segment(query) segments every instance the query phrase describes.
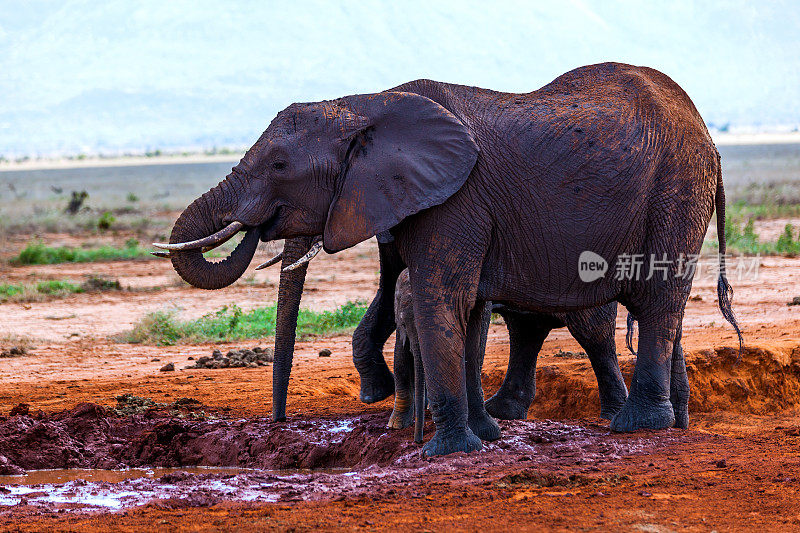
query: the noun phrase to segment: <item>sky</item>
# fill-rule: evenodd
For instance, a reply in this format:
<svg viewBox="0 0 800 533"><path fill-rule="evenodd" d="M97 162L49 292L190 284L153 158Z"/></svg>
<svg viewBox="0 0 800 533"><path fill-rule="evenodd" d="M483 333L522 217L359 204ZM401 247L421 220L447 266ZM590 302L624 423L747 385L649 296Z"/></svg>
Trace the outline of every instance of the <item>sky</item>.
<svg viewBox="0 0 800 533"><path fill-rule="evenodd" d="M86 0L12 2L0 0L0 156L118 153L127 151L195 149L250 146L278 111L292 103L379 91L419 77L515 92L532 91L575 67L607 60L650 66L666 73L686 90L709 125L734 130L789 130L800 126L800 1L753 2L708 0L703 2L582 1L504 2L435 1L349 2L242 2Z"/></svg>

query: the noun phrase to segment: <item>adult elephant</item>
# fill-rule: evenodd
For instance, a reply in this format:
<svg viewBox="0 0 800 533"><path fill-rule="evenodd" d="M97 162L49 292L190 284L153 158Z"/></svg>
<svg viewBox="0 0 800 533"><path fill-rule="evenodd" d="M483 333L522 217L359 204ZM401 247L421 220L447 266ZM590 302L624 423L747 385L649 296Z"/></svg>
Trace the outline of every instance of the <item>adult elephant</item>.
<svg viewBox="0 0 800 533"><path fill-rule="evenodd" d="M479 449L482 443L468 427L463 350L467 328L479 326L485 301L536 311L573 311L619 301L640 321L639 349L630 394L610 426L616 431L671 427L676 422L669 395L674 343L680 336L683 314L694 272L685 268L685 258L697 254L716 206L720 242L719 306L739 334L731 309L724 260L724 193L719 156L703 121L686 93L666 75L645 67L606 63L574 69L532 93L514 94L424 80L413 81L382 93L349 96L331 101L292 105L280 113L224 181L194 202L177 220L170 238L173 265L185 280L205 281L209 269L200 250L245 229L248 233L232 254L226 280L242 274L241 257L254 252L257 241L323 234L324 249L332 254L388 230L409 270L428 397L437 431L423 449L428 456ZM582 278L578 265L587 259L616 275Z"/></svg>

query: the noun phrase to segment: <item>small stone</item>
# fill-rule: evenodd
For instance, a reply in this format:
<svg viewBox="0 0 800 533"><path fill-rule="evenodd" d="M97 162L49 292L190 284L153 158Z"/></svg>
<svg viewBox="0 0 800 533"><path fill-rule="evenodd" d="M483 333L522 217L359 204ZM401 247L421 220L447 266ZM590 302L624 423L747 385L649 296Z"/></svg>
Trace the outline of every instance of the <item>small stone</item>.
<svg viewBox="0 0 800 533"><path fill-rule="evenodd" d="M158 358L154 358L150 360L152 361L150 362L160 362L160 359Z"/></svg>
<svg viewBox="0 0 800 533"><path fill-rule="evenodd" d="M175 369L174 363L172 363L170 362L160 368L160 372L174 371Z"/></svg>
<svg viewBox="0 0 800 533"><path fill-rule="evenodd" d="M247 363L247 367L250 368L256 368L258 366L257 363L253 362L249 362L251 363Z"/></svg>
<svg viewBox="0 0 800 533"><path fill-rule="evenodd" d="M791 302L786 305L793 306L800 306L800 296L797 296L793 298Z"/></svg>
<svg viewBox="0 0 800 533"><path fill-rule="evenodd" d="M326 348L319 351L319 357L330 357L332 354L331 350L330 350Z"/></svg>
<svg viewBox="0 0 800 533"><path fill-rule="evenodd" d="M212 356L214 360L218 360L222 358L222 354L220 350L216 350L216 349L212 352Z"/></svg>
<svg viewBox="0 0 800 533"><path fill-rule="evenodd" d="M722 459L716 462L716 467L719 468L725 468L728 466L726 460Z"/></svg>
<svg viewBox="0 0 800 533"><path fill-rule="evenodd" d="M195 359L195 358L191 356L190 356L186 359L190 361L196 360Z"/></svg>

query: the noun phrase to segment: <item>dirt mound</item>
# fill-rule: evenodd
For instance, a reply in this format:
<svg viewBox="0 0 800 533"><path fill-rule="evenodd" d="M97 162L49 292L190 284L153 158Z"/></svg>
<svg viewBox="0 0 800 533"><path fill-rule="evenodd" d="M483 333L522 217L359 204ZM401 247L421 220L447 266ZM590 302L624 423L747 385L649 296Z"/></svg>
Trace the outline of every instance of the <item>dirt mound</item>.
<svg viewBox="0 0 800 533"><path fill-rule="evenodd" d="M158 411L150 410L122 417L100 406L86 403L64 413L31 416L25 412L0 420L0 456L7 458L7 464L27 470L49 468L96 468L103 469L148 466L172 467L201 465L210 466L255 467L269 469L353 467L369 464L385 464L410 451L413 444L406 434L385 431L385 416L376 414L338 421L319 419L276 423L266 419L236 420L193 419L166 415Z"/></svg>
<svg viewBox="0 0 800 533"><path fill-rule="evenodd" d="M770 414L800 408L800 347L789 343L747 347L740 360L738 350L730 348L698 351L687 357L687 370L691 383L690 412L713 412L722 410L755 414Z"/></svg>
<svg viewBox="0 0 800 533"><path fill-rule="evenodd" d="M738 350L733 348L706 349L687 354L687 371L691 386L690 413L716 412L721 410L749 414L771 414L800 408L800 347L793 342L747 347L739 360ZM588 361L577 359L562 362L540 364L536 372L537 392L529 413L529 418L546 419L564 419L599 416L599 396L595 376ZM484 374L483 381L489 396L499 387L506 370L496 369ZM629 387L635 362L634 358L626 357L619 362Z"/></svg>

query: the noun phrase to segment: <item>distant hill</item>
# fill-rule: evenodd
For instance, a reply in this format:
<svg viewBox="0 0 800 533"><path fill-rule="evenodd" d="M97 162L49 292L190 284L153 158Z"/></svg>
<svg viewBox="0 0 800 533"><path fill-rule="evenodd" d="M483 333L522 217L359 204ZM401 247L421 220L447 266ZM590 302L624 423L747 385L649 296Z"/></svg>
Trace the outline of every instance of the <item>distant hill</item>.
<svg viewBox="0 0 800 533"><path fill-rule="evenodd" d="M531 91L571 68L600 61L613 60L652 66L667 73L687 90L708 122L721 128L791 128L800 124L800 11L790 2L753 3L712 0L703 3L671 2L653 8L637 2L573 2L513 3L404 1L387 3L279 2L269 8L262 2L126 1L122 0L46 2L8 3L0 20L0 156L25 155L250 145L278 111L294 101L310 101L384 89L412 79L423 77L513 91Z"/></svg>

